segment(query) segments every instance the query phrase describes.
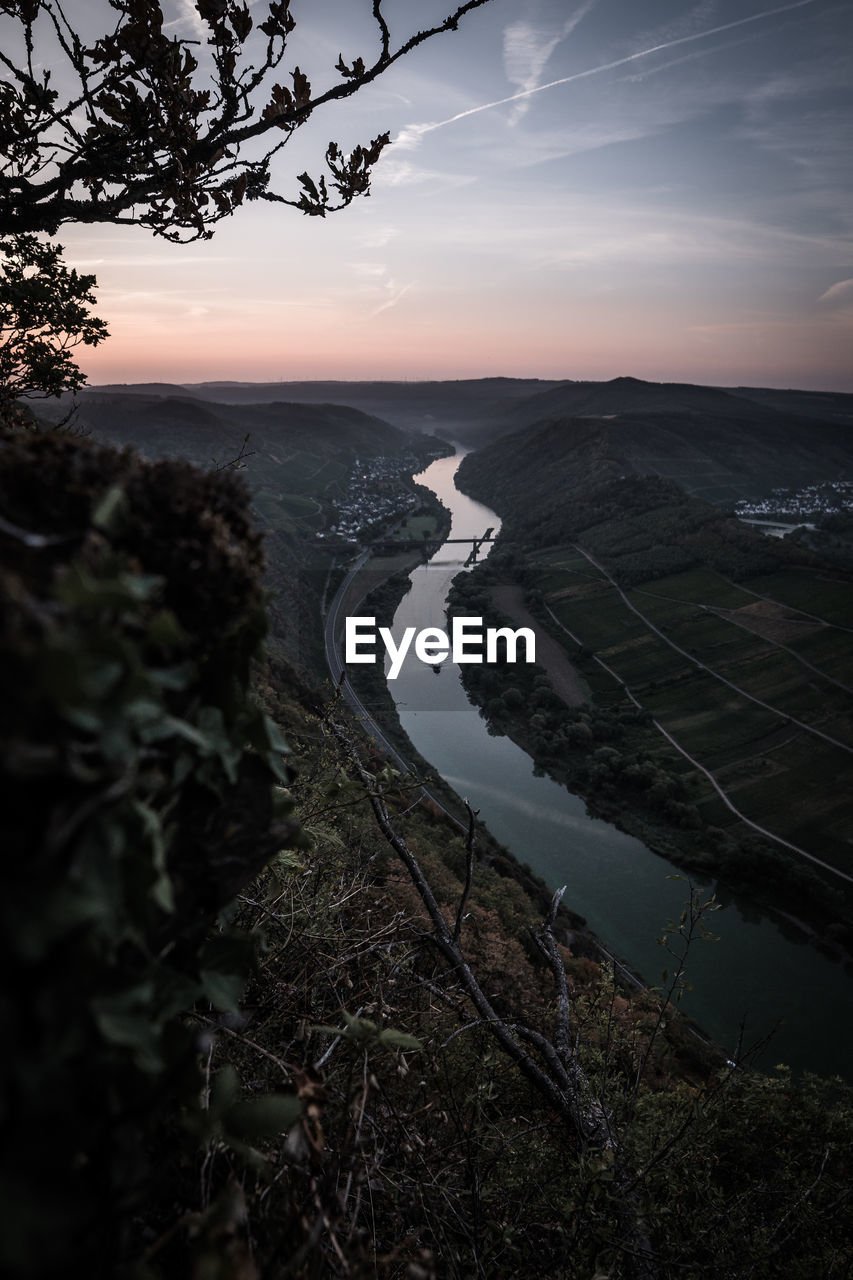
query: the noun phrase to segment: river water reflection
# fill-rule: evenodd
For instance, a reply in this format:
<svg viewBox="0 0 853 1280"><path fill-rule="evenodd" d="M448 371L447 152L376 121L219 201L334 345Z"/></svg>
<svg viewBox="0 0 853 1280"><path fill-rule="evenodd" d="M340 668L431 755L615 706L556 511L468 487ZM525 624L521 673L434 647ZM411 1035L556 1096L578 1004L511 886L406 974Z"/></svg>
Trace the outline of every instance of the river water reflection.
<svg viewBox="0 0 853 1280"><path fill-rule="evenodd" d="M553 887L567 883L566 904L585 917L597 936L651 984L659 983L670 959L656 942L668 920L679 917L688 891L685 882L671 879L678 869L614 826L588 816L583 801L548 778L535 776L531 759L508 738L491 736L477 709L470 704L459 679L459 668L447 660L438 674L411 655L389 687L410 740L459 795L469 799L493 834ZM718 942L696 942L687 965L692 986L684 1007L716 1042L732 1054L744 1023L746 1043L755 1041L782 1022L759 1061L766 1067L782 1061L797 1069L851 1075L848 1009L853 991L852 975L806 942L799 931L784 928L746 903L719 892L723 907L709 919ZM405 627L445 627L444 607L449 585L461 568L469 549L443 546L430 561L412 572L412 587L395 614L393 633L398 640ZM417 477L453 512L451 538L481 536L488 526L501 526L495 513L456 490L453 479L462 455L438 460Z"/></svg>

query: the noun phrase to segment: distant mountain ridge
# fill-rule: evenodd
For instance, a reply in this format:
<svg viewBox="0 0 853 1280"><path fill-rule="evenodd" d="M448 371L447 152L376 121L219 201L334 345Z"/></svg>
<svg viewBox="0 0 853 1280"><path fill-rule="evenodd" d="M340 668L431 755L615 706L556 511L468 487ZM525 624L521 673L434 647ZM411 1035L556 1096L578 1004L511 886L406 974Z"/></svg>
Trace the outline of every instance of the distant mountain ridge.
<svg viewBox="0 0 853 1280"><path fill-rule="evenodd" d="M551 491L558 485L566 497L577 488L629 475L656 476L672 481L687 493L726 508L743 498L765 496L774 488L853 477L853 430L840 424L804 421L778 414L723 417L706 413L680 414L673 411L546 419L502 436L477 451L477 456L493 475L495 485L528 486L532 501L543 487Z"/></svg>
<svg viewBox="0 0 853 1280"><path fill-rule="evenodd" d="M151 383L130 388L94 387L80 396L74 427L112 445L128 445L149 459L182 457L205 470L239 465L252 495L252 515L264 532L273 634L292 660L308 670L322 652L320 605L335 552L335 544L324 536L336 523L337 505L346 498L355 463L377 458L396 459L402 472L416 472L448 447L423 430L413 434L357 408L339 403L288 403L280 398L260 403L204 400L173 384ZM44 415L61 416L68 408L67 398L62 404L39 406Z"/></svg>
<svg viewBox="0 0 853 1280"><path fill-rule="evenodd" d="M473 430L468 440L478 445L499 486L501 473L514 482L524 478L534 494L549 476L561 475L563 488L570 491L576 473L599 482L628 474L657 476L674 481L687 493L726 507L742 498L765 496L774 488L853 477L853 396L790 392L738 391L687 384L659 384L623 377L606 383L570 382L507 406L501 423Z"/></svg>
<svg viewBox="0 0 853 1280"><path fill-rule="evenodd" d="M740 397L727 390L694 384L646 382L632 377L621 377L605 382L569 382L519 402L512 408L511 417L516 422L527 422L553 416L607 416L624 413L715 413L726 415L736 409ZM757 412L772 412L749 401Z"/></svg>
<svg viewBox="0 0 853 1280"><path fill-rule="evenodd" d="M283 401L290 403L344 405L387 420L403 430L426 431L463 428L469 423L492 419L516 401L558 386L558 381L492 377L452 381L306 381L265 383L221 382L182 385L158 383L95 386L83 394L160 395L190 396L201 401L237 405Z"/></svg>
<svg viewBox="0 0 853 1280"><path fill-rule="evenodd" d="M166 383L93 387L81 395L82 420L112 440L185 454L202 463L237 447L247 431L252 433L252 448L266 450L265 434L272 430L280 447L283 429L292 445L311 451L319 446L372 452L399 449L404 433L414 430L455 438L477 449L506 442L499 455L509 474L528 475L535 491L538 469L580 469L603 480L625 474L658 475L715 504L729 506L740 499L766 496L772 488L853 477L853 395L751 388L719 388L686 383L652 383L628 376L605 381L545 381L504 378L435 382L368 382L219 383L182 386Z"/></svg>
<svg viewBox="0 0 853 1280"><path fill-rule="evenodd" d="M260 403L221 403L194 397L183 388L169 384L146 384L131 389L89 388L80 398L79 425L116 444L129 444L148 456L181 455L203 467L230 450L237 451L247 432L251 434L253 451L263 453L287 447L313 453L359 453L395 452L405 446L409 434L378 418L347 405L322 403L290 403L279 400Z"/></svg>
<svg viewBox="0 0 853 1280"><path fill-rule="evenodd" d="M697 426L698 419L750 423L753 429L779 422L780 415L825 428L853 428L853 394L746 387L716 387L685 383L657 383L626 376L605 381L528 379L500 377L437 381L305 381L262 383L228 381L193 384L150 383L88 387L81 398L106 395L190 398L198 402L232 406L278 402L308 405L347 406L406 430L448 433L475 448L516 429L548 420L593 416L605 419L627 415L664 415L667 421L682 418L682 434L690 435L690 422ZM824 431L821 440L832 452L846 451L843 437Z"/></svg>

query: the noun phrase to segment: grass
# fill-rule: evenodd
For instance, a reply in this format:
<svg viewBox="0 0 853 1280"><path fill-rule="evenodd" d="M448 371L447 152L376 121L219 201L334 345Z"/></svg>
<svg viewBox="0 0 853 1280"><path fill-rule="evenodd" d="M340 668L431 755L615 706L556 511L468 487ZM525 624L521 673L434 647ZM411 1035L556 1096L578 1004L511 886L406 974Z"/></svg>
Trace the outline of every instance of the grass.
<svg viewBox="0 0 853 1280"><path fill-rule="evenodd" d="M775 750L767 753L767 768L763 775L734 790L731 799L752 820L784 836L807 851L849 873L853 870L853 797L847 788L827 787L827 778L840 778L850 771L849 757L838 749L799 733Z"/></svg>
<svg viewBox="0 0 853 1280"><path fill-rule="evenodd" d="M263 487L253 495L253 507L267 528L290 531L323 528L325 524L324 514L314 499L297 494L289 493L278 494Z"/></svg>
<svg viewBox="0 0 853 1280"><path fill-rule="evenodd" d="M628 594L632 603L676 645L751 696L771 705L767 710L699 669L644 624L611 588L581 578L576 569L589 565L569 549L555 548L532 557L540 572L537 582L557 618L586 646L618 673L650 713L688 753L717 775L733 802L749 819L847 872L853 863L853 756L791 723L790 716L853 746L853 696L807 668L777 643L712 612L716 609L737 610L757 603L754 595L710 571L696 570L648 581ZM801 609L841 626L853 623L853 595L847 582L798 570L785 570L751 581L748 587L776 601L783 617ZM847 632L828 626L783 641L830 677L853 682L853 644ZM739 822L703 781L693 778L690 793L704 821L732 830ZM596 702L612 706L624 696L594 660L581 661ZM660 735L651 727L646 750L660 750ZM569 638L553 628L571 656L575 651Z"/></svg>
<svg viewBox="0 0 853 1280"><path fill-rule="evenodd" d="M620 642L641 636L647 632L647 628L625 605L614 590L610 589L602 594L578 600L567 601L563 599L552 602L550 606L559 620L578 636L584 645L594 650L612 645L617 636Z"/></svg>
<svg viewBox="0 0 853 1280"><path fill-rule="evenodd" d="M531 562L535 567L550 568L568 573L576 573L582 577L604 579L604 575L584 556L573 547L558 547L534 554L531 558Z"/></svg>
<svg viewBox="0 0 853 1280"><path fill-rule="evenodd" d="M809 662L825 671L827 675L853 687L853 643L848 635L833 628L827 628L808 633L800 638L788 641L789 646Z"/></svg>
<svg viewBox="0 0 853 1280"><path fill-rule="evenodd" d="M651 684L663 684L686 675L694 669L688 660L673 651L664 641L648 631L608 649L599 650L599 656L622 677L632 689Z"/></svg>
<svg viewBox="0 0 853 1280"><path fill-rule="evenodd" d="M707 767L713 768L718 756L735 750L747 753L760 747L761 742L779 728L779 718L727 689L705 673L697 672L686 680L675 683L661 690L646 691L641 701L685 749Z"/></svg>
<svg viewBox="0 0 853 1280"><path fill-rule="evenodd" d="M803 667L793 656L771 646L766 646L757 653L745 655L725 668L725 676L754 696L768 702L782 712L828 732L825 727L827 722L836 720L841 724L853 714L853 696L838 689Z"/></svg>
<svg viewBox="0 0 853 1280"><path fill-rule="evenodd" d="M750 580L745 585L757 593L768 596L781 603L814 615L828 623L853 628L853 592L849 583L826 575L819 575L797 570L788 570Z"/></svg>

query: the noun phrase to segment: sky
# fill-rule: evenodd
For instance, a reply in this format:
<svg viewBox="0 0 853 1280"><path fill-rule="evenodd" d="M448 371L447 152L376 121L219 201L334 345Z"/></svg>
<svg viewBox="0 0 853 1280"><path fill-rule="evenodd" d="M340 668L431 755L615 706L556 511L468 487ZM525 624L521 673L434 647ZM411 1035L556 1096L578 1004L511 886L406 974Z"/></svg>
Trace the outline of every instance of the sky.
<svg viewBox="0 0 853 1280"><path fill-rule="evenodd" d="M338 379L449 379L493 376L592 379L632 376L649 380L853 390L853 8L849 0L800 0L783 4L744 0L493 0L450 33L426 44L353 99L317 113L275 162L278 189L293 193L302 168L318 175L331 137L347 149L388 129L393 138L376 169L370 197L323 221L281 206L257 204L243 208L207 242L175 247L135 227L63 227L60 237L72 265L98 275L98 308L113 336L80 360L91 382ZM369 0L294 0L294 58L319 86L337 81L333 63L375 50ZM411 31L447 9L435 0L385 0L391 30ZM191 0L174 0L174 31L194 33Z"/></svg>

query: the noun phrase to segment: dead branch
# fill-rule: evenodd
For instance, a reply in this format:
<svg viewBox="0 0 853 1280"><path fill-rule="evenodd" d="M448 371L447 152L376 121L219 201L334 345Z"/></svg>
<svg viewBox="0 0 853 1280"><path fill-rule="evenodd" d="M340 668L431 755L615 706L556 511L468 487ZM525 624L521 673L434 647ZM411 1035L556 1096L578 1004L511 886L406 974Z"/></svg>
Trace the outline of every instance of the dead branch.
<svg viewBox="0 0 853 1280"><path fill-rule="evenodd" d="M563 977L557 979L558 994L559 1048L537 1029L509 1024L496 1012L466 960L455 932L451 933L428 882L411 850L393 827L381 790L363 765L350 737L340 725L330 720L330 726L361 781L381 832L404 864L434 926L430 940L449 963L476 1012L507 1055L576 1137L583 1151L596 1150L609 1153L613 1163L614 1185L619 1211L619 1226L627 1244L624 1252L633 1280L656 1280L658 1271L636 1190L637 1179L628 1162L619 1135L599 1098L595 1095L571 1045L568 1028L569 1001L565 973L550 929L561 895L555 895L542 932L542 945L550 963L549 936ZM523 1041L536 1047L548 1068L544 1069L524 1046Z"/></svg>

